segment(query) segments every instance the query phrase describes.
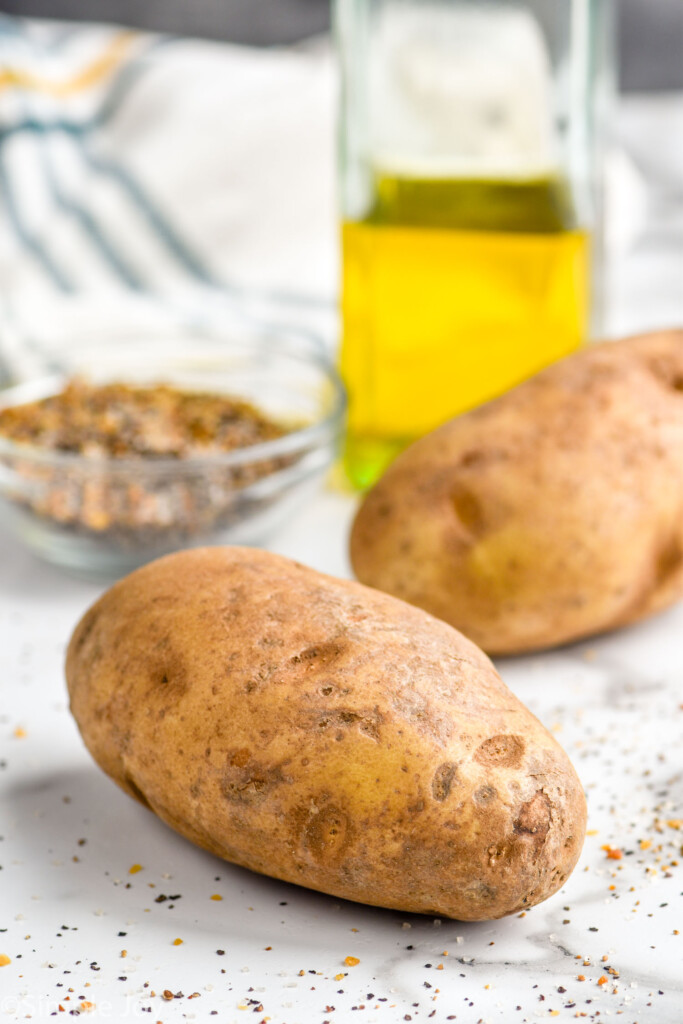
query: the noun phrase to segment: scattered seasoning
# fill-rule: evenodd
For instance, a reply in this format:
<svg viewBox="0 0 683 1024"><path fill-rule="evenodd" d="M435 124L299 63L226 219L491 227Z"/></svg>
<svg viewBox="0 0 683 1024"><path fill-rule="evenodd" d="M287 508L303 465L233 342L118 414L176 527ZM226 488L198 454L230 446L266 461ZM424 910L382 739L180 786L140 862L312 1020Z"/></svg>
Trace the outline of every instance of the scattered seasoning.
<svg viewBox="0 0 683 1024"><path fill-rule="evenodd" d="M23 727L17 726L14 730L13 734L15 738L20 739L26 738L27 732Z"/></svg>
<svg viewBox="0 0 683 1024"><path fill-rule="evenodd" d="M175 938L172 943L172 945L177 946L182 945L184 940L180 938Z"/></svg>
<svg viewBox="0 0 683 1024"><path fill-rule="evenodd" d="M215 894L211 895L210 899L214 901L221 901L223 900L223 896L219 894Z"/></svg>
<svg viewBox="0 0 683 1024"><path fill-rule="evenodd" d="M600 848L606 852L607 859L614 860L621 860L623 856L623 851L618 848L613 848L607 844Z"/></svg>
<svg viewBox="0 0 683 1024"><path fill-rule="evenodd" d="M12 962L10 957L5 954L0 954L0 967L9 965Z"/></svg>
<svg viewBox="0 0 683 1024"><path fill-rule="evenodd" d="M129 869L128 873L131 875L138 873L143 870L143 866L139 864L133 864Z"/></svg>
<svg viewBox="0 0 683 1024"><path fill-rule="evenodd" d="M345 966L351 967L356 966L360 963L360 959L354 956L345 956L344 962Z"/></svg>

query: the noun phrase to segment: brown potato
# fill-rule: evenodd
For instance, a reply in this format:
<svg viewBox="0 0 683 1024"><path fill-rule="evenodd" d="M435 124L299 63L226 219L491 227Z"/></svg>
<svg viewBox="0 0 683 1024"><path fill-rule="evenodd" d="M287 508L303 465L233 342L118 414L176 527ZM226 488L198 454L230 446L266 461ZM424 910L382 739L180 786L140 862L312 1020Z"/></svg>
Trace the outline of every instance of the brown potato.
<svg viewBox="0 0 683 1024"><path fill-rule="evenodd" d="M591 347L549 368L502 397L439 428L404 452L367 496L355 520L351 540L352 563L359 580L418 605L456 627L491 654L514 653L559 644L633 622L666 607L683 595L683 331L671 331Z"/></svg>
<svg viewBox="0 0 683 1024"><path fill-rule="evenodd" d="M344 898L387 907L471 920L497 918L540 902L563 885L579 856L585 832L585 800L573 767L555 740L508 690L485 655L451 627L402 602L354 583L327 577L282 557L244 548L214 548L173 554L137 571L111 588L84 616L71 638L66 667L72 710L92 756L117 783L189 839L235 864Z"/></svg>

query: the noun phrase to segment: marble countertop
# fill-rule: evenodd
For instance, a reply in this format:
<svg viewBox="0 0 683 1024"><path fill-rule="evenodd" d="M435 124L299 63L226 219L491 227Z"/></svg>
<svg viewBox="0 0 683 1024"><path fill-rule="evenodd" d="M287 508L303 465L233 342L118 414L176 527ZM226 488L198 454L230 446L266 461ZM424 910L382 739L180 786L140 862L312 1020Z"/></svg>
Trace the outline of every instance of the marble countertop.
<svg viewBox="0 0 683 1024"><path fill-rule="evenodd" d="M413 916L357 905L264 878L229 865L192 846L117 789L91 762L68 711L62 665L65 645L76 620L102 589L41 565L3 533L0 544L0 955L12 961L0 968L0 1021L88 1013L96 1020L267 1022L274 1024L393 1024L401 1021L524 1023L548 1018L622 1021L626 1024L681 1024L683 1007L683 605L638 626L555 652L498 662L503 678L565 745L585 785L589 807L588 835L579 865L561 892L528 913L496 922L471 924ZM324 492L274 542L271 547L334 574L347 575L346 538L354 502L349 498Z"/></svg>

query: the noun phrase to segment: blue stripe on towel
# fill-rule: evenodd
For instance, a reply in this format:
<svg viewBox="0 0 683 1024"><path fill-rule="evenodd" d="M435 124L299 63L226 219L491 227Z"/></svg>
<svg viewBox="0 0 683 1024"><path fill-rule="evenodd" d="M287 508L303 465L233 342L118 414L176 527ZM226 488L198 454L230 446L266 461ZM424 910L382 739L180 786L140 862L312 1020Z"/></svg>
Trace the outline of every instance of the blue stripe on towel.
<svg viewBox="0 0 683 1024"><path fill-rule="evenodd" d="M56 206L75 219L93 246L101 255L109 267L125 285L136 291L142 290L144 283L136 271L117 250L110 240L103 235L98 224L87 209L71 198L63 193L57 180L49 152L49 140L44 136L41 148L41 158L46 180L53 200Z"/></svg>
<svg viewBox="0 0 683 1024"><path fill-rule="evenodd" d="M27 119L6 129L0 129L0 153L8 139L13 135L25 132L41 136L56 132L63 132L71 136L79 146L79 150L92 169L115 180L137 208L150 228L182 267L198 282L216 287L224 287L207 268L199 257L164 216L132 174L115 161L94 155L84 137L86 127L66 121L42 122L32 119ZM13 218L11 218L15 231L19 234Z"/></svg>
<svg viewBox="0 0 683 1024"><path fill-rule="evenodd" d="M98 127L104 124L113 117L130 91L147 70L148 66L146 60L150 52L176 41L172 36L162 36L151 41L145 50L128 59L116 72L109 88L98 110L87 127L87 131L92 127Z"/></svg>
<svg viewBox="0 0 683 1024"><path fill-rule="evenodd" d="M136 206L148 225L180 265L196 280L203 284L222 288L226 288L209 270L198 255L169 222L133 175L117 162L93 154L87 142L83 145L83 154L86 160L94 170L115 180Z"/></svg>
<svg viewBox="0 0 683 1024"><path fill-rule="evenodd" d="M0 195L4 197L4 203L8 220L17 236L25 248L32 254L36 261L55 286L62 292L69 293L75 290L73 284L43 246L38 237L30 233L23 222L15 201L6 165L6 155L2 146L0 146Z"/></svg>
<svg viewBox="0 0 683 1024"><path fill-rule="evenodd" d="M24 133L41 135L56 132L60 132L77 137L82 135L87 129L85 125L67 121L41 121L30 117L7 127L0 127L0 146L15 135Z"/></svg>

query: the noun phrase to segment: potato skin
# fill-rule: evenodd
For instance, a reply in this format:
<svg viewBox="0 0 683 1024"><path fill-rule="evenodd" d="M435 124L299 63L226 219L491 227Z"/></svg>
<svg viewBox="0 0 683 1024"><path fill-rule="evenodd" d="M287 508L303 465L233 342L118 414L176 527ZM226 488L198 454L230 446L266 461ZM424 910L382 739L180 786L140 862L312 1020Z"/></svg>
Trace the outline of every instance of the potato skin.
<svg viewBox="0 0 683 1024"><path fill-rule="evenodd" d="M237 865L340 897L386 907L471 920L497 918L542 901L563 885L579 856L585 832L585 797L572 765L555 740L506 687L485 655L451 627L400 601L357 584L328 577L277 555L243 548L206 548L169 555L135 572L112 587L85 615L73 633L65 663L72 710L89 751L108 775L185 837Z"/></svg>
<svg viewBox="0 0 683 1024"><path fill-rule="evenodd" d="M450 422L411 446L399 457L362 503L351 533L351 560L358 579L421 607L459 629L490 654L508 654L553 646L631 623L665 607L683 596L683 331L670 331L594 346L557 363L500 398Z"/></svg>

